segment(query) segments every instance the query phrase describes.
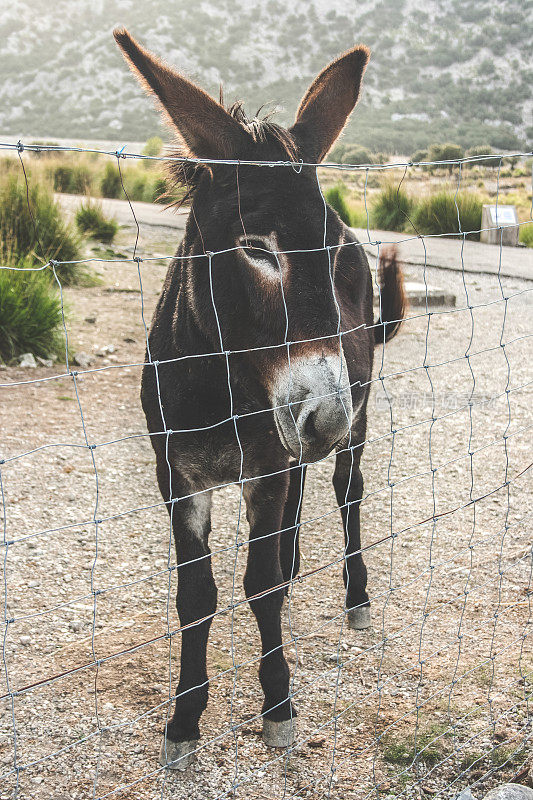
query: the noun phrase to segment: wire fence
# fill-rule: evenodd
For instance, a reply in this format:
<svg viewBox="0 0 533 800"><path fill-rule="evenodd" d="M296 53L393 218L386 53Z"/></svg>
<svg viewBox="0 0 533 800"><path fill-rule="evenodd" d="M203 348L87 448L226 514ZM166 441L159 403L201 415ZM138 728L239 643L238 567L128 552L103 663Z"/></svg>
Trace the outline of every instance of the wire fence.
<svg viewBox="0 0 533 800"><path fill-rule="evenodd" d="M332 170L362 176L367 226L357 245L368 254L380 309L378 264L387 239L371 230L367 184L373 173L392 175L399 185L418 167L448 165L454 182L459 234L389 236L402 249L415 244L419 256L411 261L400 249L407 273L423 285L421 302L408 310L402 330L392 342L376 346L363 459L362 538L374 628L351 630L341 572L353 554L343 542L339 510L349 511L354 500L337 503L330 485L336 451L312 465L297 459L287 470L297 475L308 467L307 487L298 504L302 560L299 574L247 597L240 587L249 548L243 505L250 485L275 473L240 475L179 496L158 496L150 438L162 441L171 485L171 442L200 429L214 438L220 426L231 423L242 456L241 423L273 414L273 405L236 411L214 424L192 428L166 424L158 376L164 364L223 358L232 403L232 358L245 352L287 353L298 343L286 337L282 343L227 349L222 335L211 271L217 255L243 246L196 256L207 267L219 337L213 349L159 361L150 355L149 323L167 265L195 257L174 255L171 238L142 225L126 192L121 167L126 159L170 161L121 151L103 153L87 148L0 143L0 148L18 157L31 213L31 172L26 169L27 152L81 152L115 160L132 220L120 233L130 241L129 257L95 253L74 263L95 264L105 271L103 285L63 288L60 262L52 259L22 270L51 272L61 299L65 365L42 366L33 378L16 366L3 370L0 493L2 499L4 627L2 650L0 798L92 797L293 798L454 797L466 784L481 791L504 779L526 780L531 727L532 648L531 425L531 298L533 273L513 269L517 250L502 246L504 226L499 224L500 243L482 251L461 228L457 199L465 181L465 165L496 159L494 202L500 204L502 155L417 164L354 165L281 162L205 161L239 167L315 169L317 183ZM275 750L261 743L261 688L257 678L261 649L249 603L273 594L285 589L282 643L291 672L289 697L298 709L296 742ZM195 763L179 773L158 764L159 747L175 703L182 635L212 621L208 652L210 700L201 720ZM175 504L216 491L209 552L177 565L171 529ZM173 602L180 572L212 558L219 594L216 611L180 626ZM73 345L89 339L80 319L91 312L90 334L130 341L125 360L108 347L99 366L78 367ZM153 366L163 426L149 435L137 400L141 369ZM440 270L427 255L433 239L447 241L453 261ZM434 281L456 297L453 305L431 305ZM326 244L326 200L324 204L324 247L331 263L336 247ZM349 455L363 443L349 439L340 449ZM340 328L329 337L340 342L352 331ZM38 255L40 230L32 213ZM304 251L275 252L276 260Z"/></svg>

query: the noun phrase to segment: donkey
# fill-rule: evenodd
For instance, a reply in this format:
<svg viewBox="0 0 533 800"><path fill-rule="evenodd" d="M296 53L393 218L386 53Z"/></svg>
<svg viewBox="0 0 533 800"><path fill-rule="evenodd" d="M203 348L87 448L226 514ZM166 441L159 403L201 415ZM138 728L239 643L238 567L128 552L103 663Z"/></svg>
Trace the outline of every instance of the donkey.
<svg viewBox="0 0 533 800"><path fill-rule="evenodd" d="M283 654L280 613L287 588L298 574L300 512L307 465L337 450L333 482L345 532L344 584L349 626L360 630L371 625L366 570L361 554L359 506L363 490L360 461L366 434L366 412L375 343L388 341L397 331L404 313L403 280L393 251L380 264L380 318L374 326L372 280L366 255L352 233L324 201L314 166L322 161L342 131L357 100L370 51L357 45L322 70L302 99L293 126L286 130L269 119L247 119L240 103L228 109L140 46L124 28L113 33L131 69L158 102L182 141L180 154L194 160L172 161L173 177L186 187L191 204L185 234L170 267L152 320L140 395L156 460L157 481L171 518L178 563L177 609L182 631L180 670L174 715L166 724L160 763L182 771L190 763L200 737L199 720L209 700L205 649L218 598L208 543L212 488L230 482L241 483L250 531L244 589L259 628L262 650L259 677L263 691L263 741L270 746L289 746L294 742L296 710L290 699L288 666ZM259 161L286 162L267 167Z"/></svg>

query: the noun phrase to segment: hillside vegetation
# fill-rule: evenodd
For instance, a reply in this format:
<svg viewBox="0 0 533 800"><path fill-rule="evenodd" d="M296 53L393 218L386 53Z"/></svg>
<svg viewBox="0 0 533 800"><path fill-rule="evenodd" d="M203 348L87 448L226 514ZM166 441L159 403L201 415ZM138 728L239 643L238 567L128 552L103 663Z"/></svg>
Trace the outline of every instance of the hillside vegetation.
<svg viewBox="0 0 533 800"><path fill-rule="evenodd" d="M241 97L252 114L264 102L283 105L280 122L291 122L301 94L320 68L340 52L360 41L372 47L372 59L366 74L364 95L344 138L377 151L411 153L436 141L453 141L465 147L487 143L499 150L530 147L533 136L531 84L533 80L531 15L522 0L442 0L363 0L355 5L339 0L298 0L289 5L279 0L197 2L152 0L137 4L127 0L59 0L52 6L44 0L19 0L16 5L4 4L0 12L0 130L3 134L140 141L161 130L157 115L126 68L110 34L114 25L125 24L144 44L197 79L207 89L217 95L220 81L224 83L227 101Z"/></svg>

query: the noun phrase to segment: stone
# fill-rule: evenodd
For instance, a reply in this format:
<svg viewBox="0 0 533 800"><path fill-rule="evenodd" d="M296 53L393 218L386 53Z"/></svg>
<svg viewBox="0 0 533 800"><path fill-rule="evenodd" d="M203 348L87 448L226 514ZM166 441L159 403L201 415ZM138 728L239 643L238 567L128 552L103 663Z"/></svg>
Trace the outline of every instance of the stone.
<svg viewBox="0 0 533 800"><path fill-rule="evenodd" d="M426 306L426 293L427 295L427 303L428 307L439 306L450 306L454 307L456 304L456 296L442 288L419 282L412 282L408 281L404 283L405 290L410 306Z"/></svg>
<svg viewBox="0 0 533 800"><path fill-rule="evenodd" d="M53 359L49 358L43 358L38 356L37 358L37 362L41 365L47 367L52 367L54 363Z"/></svg>
<svg viewBox="0 0 533 800"><path fill-rule="evenodd" d="M456 796L455 800L475 800L475 799L471 791L470 787L466 787Z"/></svg>
<svg viewBox="0 0 533 800"><path fill-rule="evenodd" d="M37 368L37 363L33 354L31 353L24 353L19 358L19 365L24 368Z"/></svg>
<svg viewBox="0 0 533 800"><path fill-rule="evenodd" d="M503 784L490 790L485 796L484 800L533 800L533 789L520 784L508 783L510 784Z"/></svg>
<svg viewBox="0 0 533 800"><path fill-rule="evenodd" d="M74 353L73 363L83 369L89 368L92 362L92 357L88 354L84 352Z"/></svg>
<svg viewBox="0 0 533 800"><path fill-rule="evenodd" d="M97 320L96 316L95 315L92 315L85 317L85 322L91 324L95 324Z"/></svg>

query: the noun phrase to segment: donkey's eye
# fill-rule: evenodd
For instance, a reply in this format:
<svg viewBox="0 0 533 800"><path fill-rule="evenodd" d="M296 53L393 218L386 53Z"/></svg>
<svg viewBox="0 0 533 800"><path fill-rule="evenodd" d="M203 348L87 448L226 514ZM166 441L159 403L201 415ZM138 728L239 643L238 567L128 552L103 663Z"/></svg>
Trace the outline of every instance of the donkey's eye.
<svg viewBox="0 0 533 800"><path fill-rule="evenodd" d="M238 242L239 246L242 248L242 252L249 262L255 266L264 270L276 273L279 271L279 264L275 253L271 250L269 242L262 239L251 237L241 237Z"/></svg>
<svg viewBox="0 0 533 800"><path fill-rule="evenodd" d="M259 250L270 250L266 242L260 239L255 239L245 239L241 240L241 244L245 247L245 250L252 250L250 251Z"/></svg>

